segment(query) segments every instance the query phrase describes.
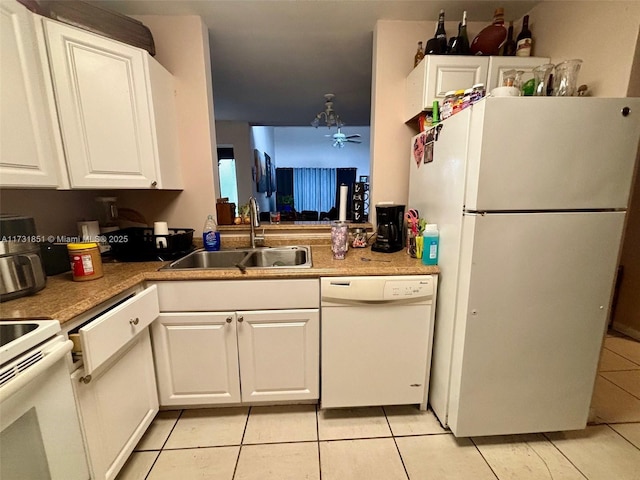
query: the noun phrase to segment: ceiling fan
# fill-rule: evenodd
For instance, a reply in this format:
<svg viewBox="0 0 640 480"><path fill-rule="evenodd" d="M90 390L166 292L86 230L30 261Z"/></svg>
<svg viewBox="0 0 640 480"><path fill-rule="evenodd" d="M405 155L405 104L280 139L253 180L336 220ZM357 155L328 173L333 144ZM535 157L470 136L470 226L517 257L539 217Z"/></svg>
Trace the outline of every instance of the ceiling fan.
<svg viewBox="0 0 640 480"><path fill-rule="evenodd" d="M333 147L344 148L346 143L363 143L358 140L354 140L354 138L358 138L362 136L357 134L346 135L341 132L341 128L339 125L337 128L337 132L332 135L326 135L324 136L332 138L333 142Z"/></svg>

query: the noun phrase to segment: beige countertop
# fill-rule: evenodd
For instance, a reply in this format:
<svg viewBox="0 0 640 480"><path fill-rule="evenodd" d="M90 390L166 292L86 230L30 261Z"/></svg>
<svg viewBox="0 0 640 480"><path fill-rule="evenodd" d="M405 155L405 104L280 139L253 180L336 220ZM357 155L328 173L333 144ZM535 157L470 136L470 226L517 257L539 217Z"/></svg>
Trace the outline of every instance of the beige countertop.
<svg viewBox="0 0 640 480"><path fill-rule="evenodd" d="M288 268L276 269L248 269L244 275L237 269L224 269L193 271L158 271L166 262L104 263L104 277L96 280L80 282L74 282L70 272L47 278L47 287L33 295L0 303L0 320L45 318L56 319L64 323L119 294L146 281L201 280L241 280L297 278L318 278L324 276L401 275L419 275L440 273L437 266L424 266L420 260L409 257L404 250L391 254L372 252L370 248L350 249L344 260L334 260L329 245L312 245L312 267L303 269ZM362 261L363 257L373 261Z"/></svg>

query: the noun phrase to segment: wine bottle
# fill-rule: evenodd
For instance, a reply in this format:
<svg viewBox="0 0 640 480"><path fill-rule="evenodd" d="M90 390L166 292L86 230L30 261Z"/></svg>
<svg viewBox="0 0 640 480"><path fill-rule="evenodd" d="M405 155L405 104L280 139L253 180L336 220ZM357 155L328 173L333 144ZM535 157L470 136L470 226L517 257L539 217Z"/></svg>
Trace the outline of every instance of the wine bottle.
<svg viewBox="0 0 640 480"><path fill-rule="evenodd" d="M467 31L467 12L464 10L462 22L459 26L458 31L458 36L457 36L451 51L452 54L465 55L469 55L469 43Z"/></svg>
<svg viewBox="0 0 640 480"><path fill-rule="evenodd" d="M513 38L513 22L510 22L508 29L507 38L503 48L503 53L502 51L503 56L514 56L516 53L516 42Z"/></svg>
<svg viewBox="0 0 640 480"><path fill-rule="evenodd" d="M445 51L441 51L439 42L434 33L434 37L428 40L425 47L425 52L424 50L425 55L432 54L443 54L447 52ZM436 27L436 33L437 31L437 25Z"/></svg>
<svg viewBox="0 0 640 480"><path fill-rule="evenodd" d="M438 42L441 54L445 54L447 51L447 39L444 22L445 20L445 14L443 9L441 9L439 14L439 18L436 30L435 36Z"/></svg>
<svg viewBox="0 0 640 480"><path fill-rule="evenodd" d="M416 53L414 57L414 67L416 67L424 57L423 43L424 42L420 41L418 43L418 47Z"/></svg>
<svg viewBox="0 0 640 480"><path fill-rule="evenodd" d="M531 55L532 41L532 35L528 25L529 21L529 15L524 15L522 29L517 38L516 43L516 56L523 56L527 57Z"/></svg>

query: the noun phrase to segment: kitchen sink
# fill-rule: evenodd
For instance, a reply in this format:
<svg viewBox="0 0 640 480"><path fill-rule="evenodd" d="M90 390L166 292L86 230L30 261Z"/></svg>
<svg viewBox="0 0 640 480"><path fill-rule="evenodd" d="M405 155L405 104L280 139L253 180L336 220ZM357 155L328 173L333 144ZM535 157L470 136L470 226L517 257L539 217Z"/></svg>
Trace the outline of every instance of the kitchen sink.
<svg viewBox="0 0 640 480"><path fill-rule="evenodd" d="M161 270L227 269L231 268L248 269L307 268L312 267L311 254L311 248L307 246L288 246L282 247L233 250L210 251L198 250L161 268Z"/></svg>

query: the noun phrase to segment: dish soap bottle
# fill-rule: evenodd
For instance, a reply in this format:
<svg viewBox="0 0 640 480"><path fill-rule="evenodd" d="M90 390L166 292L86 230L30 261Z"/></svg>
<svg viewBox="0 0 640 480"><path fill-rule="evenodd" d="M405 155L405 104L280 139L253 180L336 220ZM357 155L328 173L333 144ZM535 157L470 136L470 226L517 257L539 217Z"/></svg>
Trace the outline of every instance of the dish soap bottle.
<svg viewBox="0 0 640 480"><path fill-rule="evenodd" d="M205 250L210 251L216 251L220 250L220 235L217 230L217 226L212 214L208 216L203 228L203 242Z"/></svg>
<svg viewBox="0 0 640 480"><path fill-rule="evenodd" d="M427 224L423 232L423 246L422 263L425 265L438 265L439 245L439 233L437 224Z"/></svg>

